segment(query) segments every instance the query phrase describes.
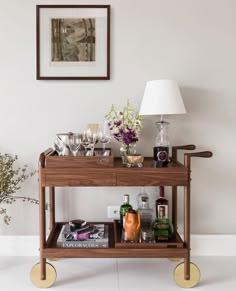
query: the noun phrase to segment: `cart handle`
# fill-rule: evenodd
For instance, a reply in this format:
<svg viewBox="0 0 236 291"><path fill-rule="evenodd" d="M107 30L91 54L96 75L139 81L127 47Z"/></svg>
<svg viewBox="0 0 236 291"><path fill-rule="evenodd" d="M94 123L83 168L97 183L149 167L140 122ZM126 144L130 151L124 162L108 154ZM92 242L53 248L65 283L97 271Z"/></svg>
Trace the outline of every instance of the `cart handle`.
<svg viewBox="0 0 236 291"><path fill-rule="evenodd" d="M186 153L184 155L184 164L186 167L190 169L191 161L191 157L198 157L205 158L209 158L213 156L213 153L210 151L202 151L202 152Z"/></svg>
<svg viewBox="0 0 236 291"><path fill-rule="evenodd" d="M195 150L196 148L196 146L192 144L188 144L190 145L175 146L172 147L172 160L178 161L177 160L177 154L178 150Z"/></svg>
<svg viewBox="0 0 236 291"><path fill-rule="evenodd" d="M46 156L47 156L53 153L55 151L51 148L48 148L48 149L41 153L39 157L39 167L45 167L45 160Z"/></svg>

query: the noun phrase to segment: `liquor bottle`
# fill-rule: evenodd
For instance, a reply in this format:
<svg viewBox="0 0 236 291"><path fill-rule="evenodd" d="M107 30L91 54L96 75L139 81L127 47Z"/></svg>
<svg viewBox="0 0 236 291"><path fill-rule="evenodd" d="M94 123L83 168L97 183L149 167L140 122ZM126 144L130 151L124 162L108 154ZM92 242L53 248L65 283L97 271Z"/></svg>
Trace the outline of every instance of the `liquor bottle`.
<svg viewBox="0 0 236 291"><path fill-rule="evenodd" d="M167 132L167 130L168 122L162 120L162 121L156 123L156 126L157 124L159 130L156 138L155 145L153 148L154 166L157 167L162 167L166 166L169 162L169 149L170 145L169 138Z"/></svg>
<svg viewBox="0 0 236 291"><path fill-rule="evenodd" d="M165 217L168 218L168 198L167 200L164 196L164 186L160 186L159 189L159 197L156 201L156 216L158 219L159 215L159 210L161 206L164 206L165 210Z"/></svg>
<svg viewBox="0 0 236 291"><path fill-rule="evenodd" d="M140 213L141 225L141 242L151 242L152 240L152 229L153 213L151 208L149 208L149 200L148 195L147 197L145 192L143 197L142 195L140 198L142 202L141 206L137 209L138 213ZM141 192L140 194L142 194Z"/></svg>
<svg viewBox="0 0 236 291"><path fill-rule="evenodd" d="M140 192L137 196L137 204L138 208L142 208L143 199L145 199L149 201L149 195L145 192L144 187L141 187L141 191Z"/></svg>
<svg viewBox="0 0 236 291"><path fill-rule="evenodd" d="M124 202L120 207L120 222L121 230L123 230L125 223L125 215L128 210L128 209L132 209L132 207L129 203L129 194L125 194L124 197Z"/></svg>
<svg viewBox="0 0 236 291"><path fill-rule="evenodd" d="M159 207L159 217L156 218L152 224L153 237L154 237L155 242L162 241L167 241L171 239L173 235L173 228L172 224L169 219L165 217L165 207L164 205Z"/></svg>

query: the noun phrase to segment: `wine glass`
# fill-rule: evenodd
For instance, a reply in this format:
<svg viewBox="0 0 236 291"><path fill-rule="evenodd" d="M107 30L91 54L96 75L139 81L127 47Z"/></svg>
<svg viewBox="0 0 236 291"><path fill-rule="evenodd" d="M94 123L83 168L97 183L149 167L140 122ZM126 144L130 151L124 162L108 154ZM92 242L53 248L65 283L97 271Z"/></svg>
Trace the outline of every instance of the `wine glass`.
<svg viewBox="0 0 236 291"><path fill-rule="evenodd" d="M110 142L111 138L110 127L109 129L108 123L105 119L104 121L101 125L100 123L98 133L99 140L102 144L103 150L103 155L104 155L108 154L106 152L106 145Z"/></svg>
<svg viewBox="0 0 236 291"><path fill-rule="evenodd" d="M88 155L88 149L90 146L90 140L86 130L85 130L82 136L82 140L81 143L85 150L85 155Z"/></svg>
<svg viewBox="0 0 236 291"><path fill-rule="evenodd" d="M73 156L77 156L78 151L80 146L82 142L82 138L81 134L74 133L70 135L69 138L68 144L71 152L72 152Z"/></svg>
<svg viewBox="0 0 236 291"><path fill-rule="evenodd" d="M90 143L89 146L91 149L91 156L95 155L94 154L94 149L96 142L97 144L98 138L98 129L99 125L97 124L88 124L87 127L86 133L89 143Z"/></svg>
<svg viewBox="0 0 236 291"><path fill-rule="evenodd" d="M54 147L59 156L63 156L64 154L64 145L62 141L57 136L54 141Z"/></svg>

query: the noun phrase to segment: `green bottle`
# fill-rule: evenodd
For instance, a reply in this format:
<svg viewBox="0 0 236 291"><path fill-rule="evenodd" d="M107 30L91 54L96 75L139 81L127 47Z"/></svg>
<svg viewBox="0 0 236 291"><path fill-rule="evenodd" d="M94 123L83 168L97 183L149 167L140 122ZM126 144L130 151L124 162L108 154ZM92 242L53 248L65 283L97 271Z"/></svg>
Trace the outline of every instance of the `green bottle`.
<svg viewBox="0 0 236 291"><path fill-rule="evenodd" d="M173 229L172 225L170 221L165 215L165 207L164 205L159 207L159 217L155 219L153 223L152 224L152 228L154 239L156 242L161 241L166 241L171 239L173 235Z"/></svg>
<svg viewBox="0 0 236 291"><path fill-rule="evenodd" d="M129 194L125 194L124 197L124 202L120 207L120 223L121 229L122 231L125 224L125 215L128 210L128 209L132 209L132 207L129 203Z"/></svg>

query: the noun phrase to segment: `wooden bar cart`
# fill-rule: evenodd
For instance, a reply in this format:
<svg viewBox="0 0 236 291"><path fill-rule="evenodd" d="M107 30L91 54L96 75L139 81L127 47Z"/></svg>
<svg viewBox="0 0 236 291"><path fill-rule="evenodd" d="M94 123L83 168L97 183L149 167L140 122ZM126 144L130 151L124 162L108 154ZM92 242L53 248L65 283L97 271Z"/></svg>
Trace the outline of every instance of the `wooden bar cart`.
<svg viewBox="0 0 236 291"><path fill-rule="evenodd" d="M174 279L179 286L187 288L196 286L200 279L200 272L197 266L190 262L190 189L191 157L198 157L208 158L212 156L212 152L208 151L200 152L184 153L184 162L183 164L178 161L177 154L179 150L195 150L195 145L186 145L172 147L172 157L170 163L165 167L155 169L152 165L152 158L144 158L143 168L128 168L123 166L120 158L114 158L114 164L106 163L105 157L94 157L95 161L94 165L89 164L87 167L82 167L78 161L80 157L67 157L57 156L53 149L49 149L39 155L39 168L40 234L40 262L33 267L31 271L31 280L36 286L42 288L49 287L56 281L56 272L54 268L46 259L55 258L156 258L183 258L184 262L179 264L174 271ZM108 222L109 228L109 248L61 248L57 247L57 239L64 222L55 222L55 215L56 208L55 203L55 187L72 186L86 187L87 186L107 186L111 187L118 186L161 186L159 185L172 186L172 219L174 235L172 240L167 242L150 243L140 243L130 244L121 242L118 227L118 222ZM178 185L184 187L184 234L183 241L178 232L177 217L177 189ZM46 209L45 205L46 197L46 188L49 188L50 214L50 233L48 237L46 235Z"/></svg>

